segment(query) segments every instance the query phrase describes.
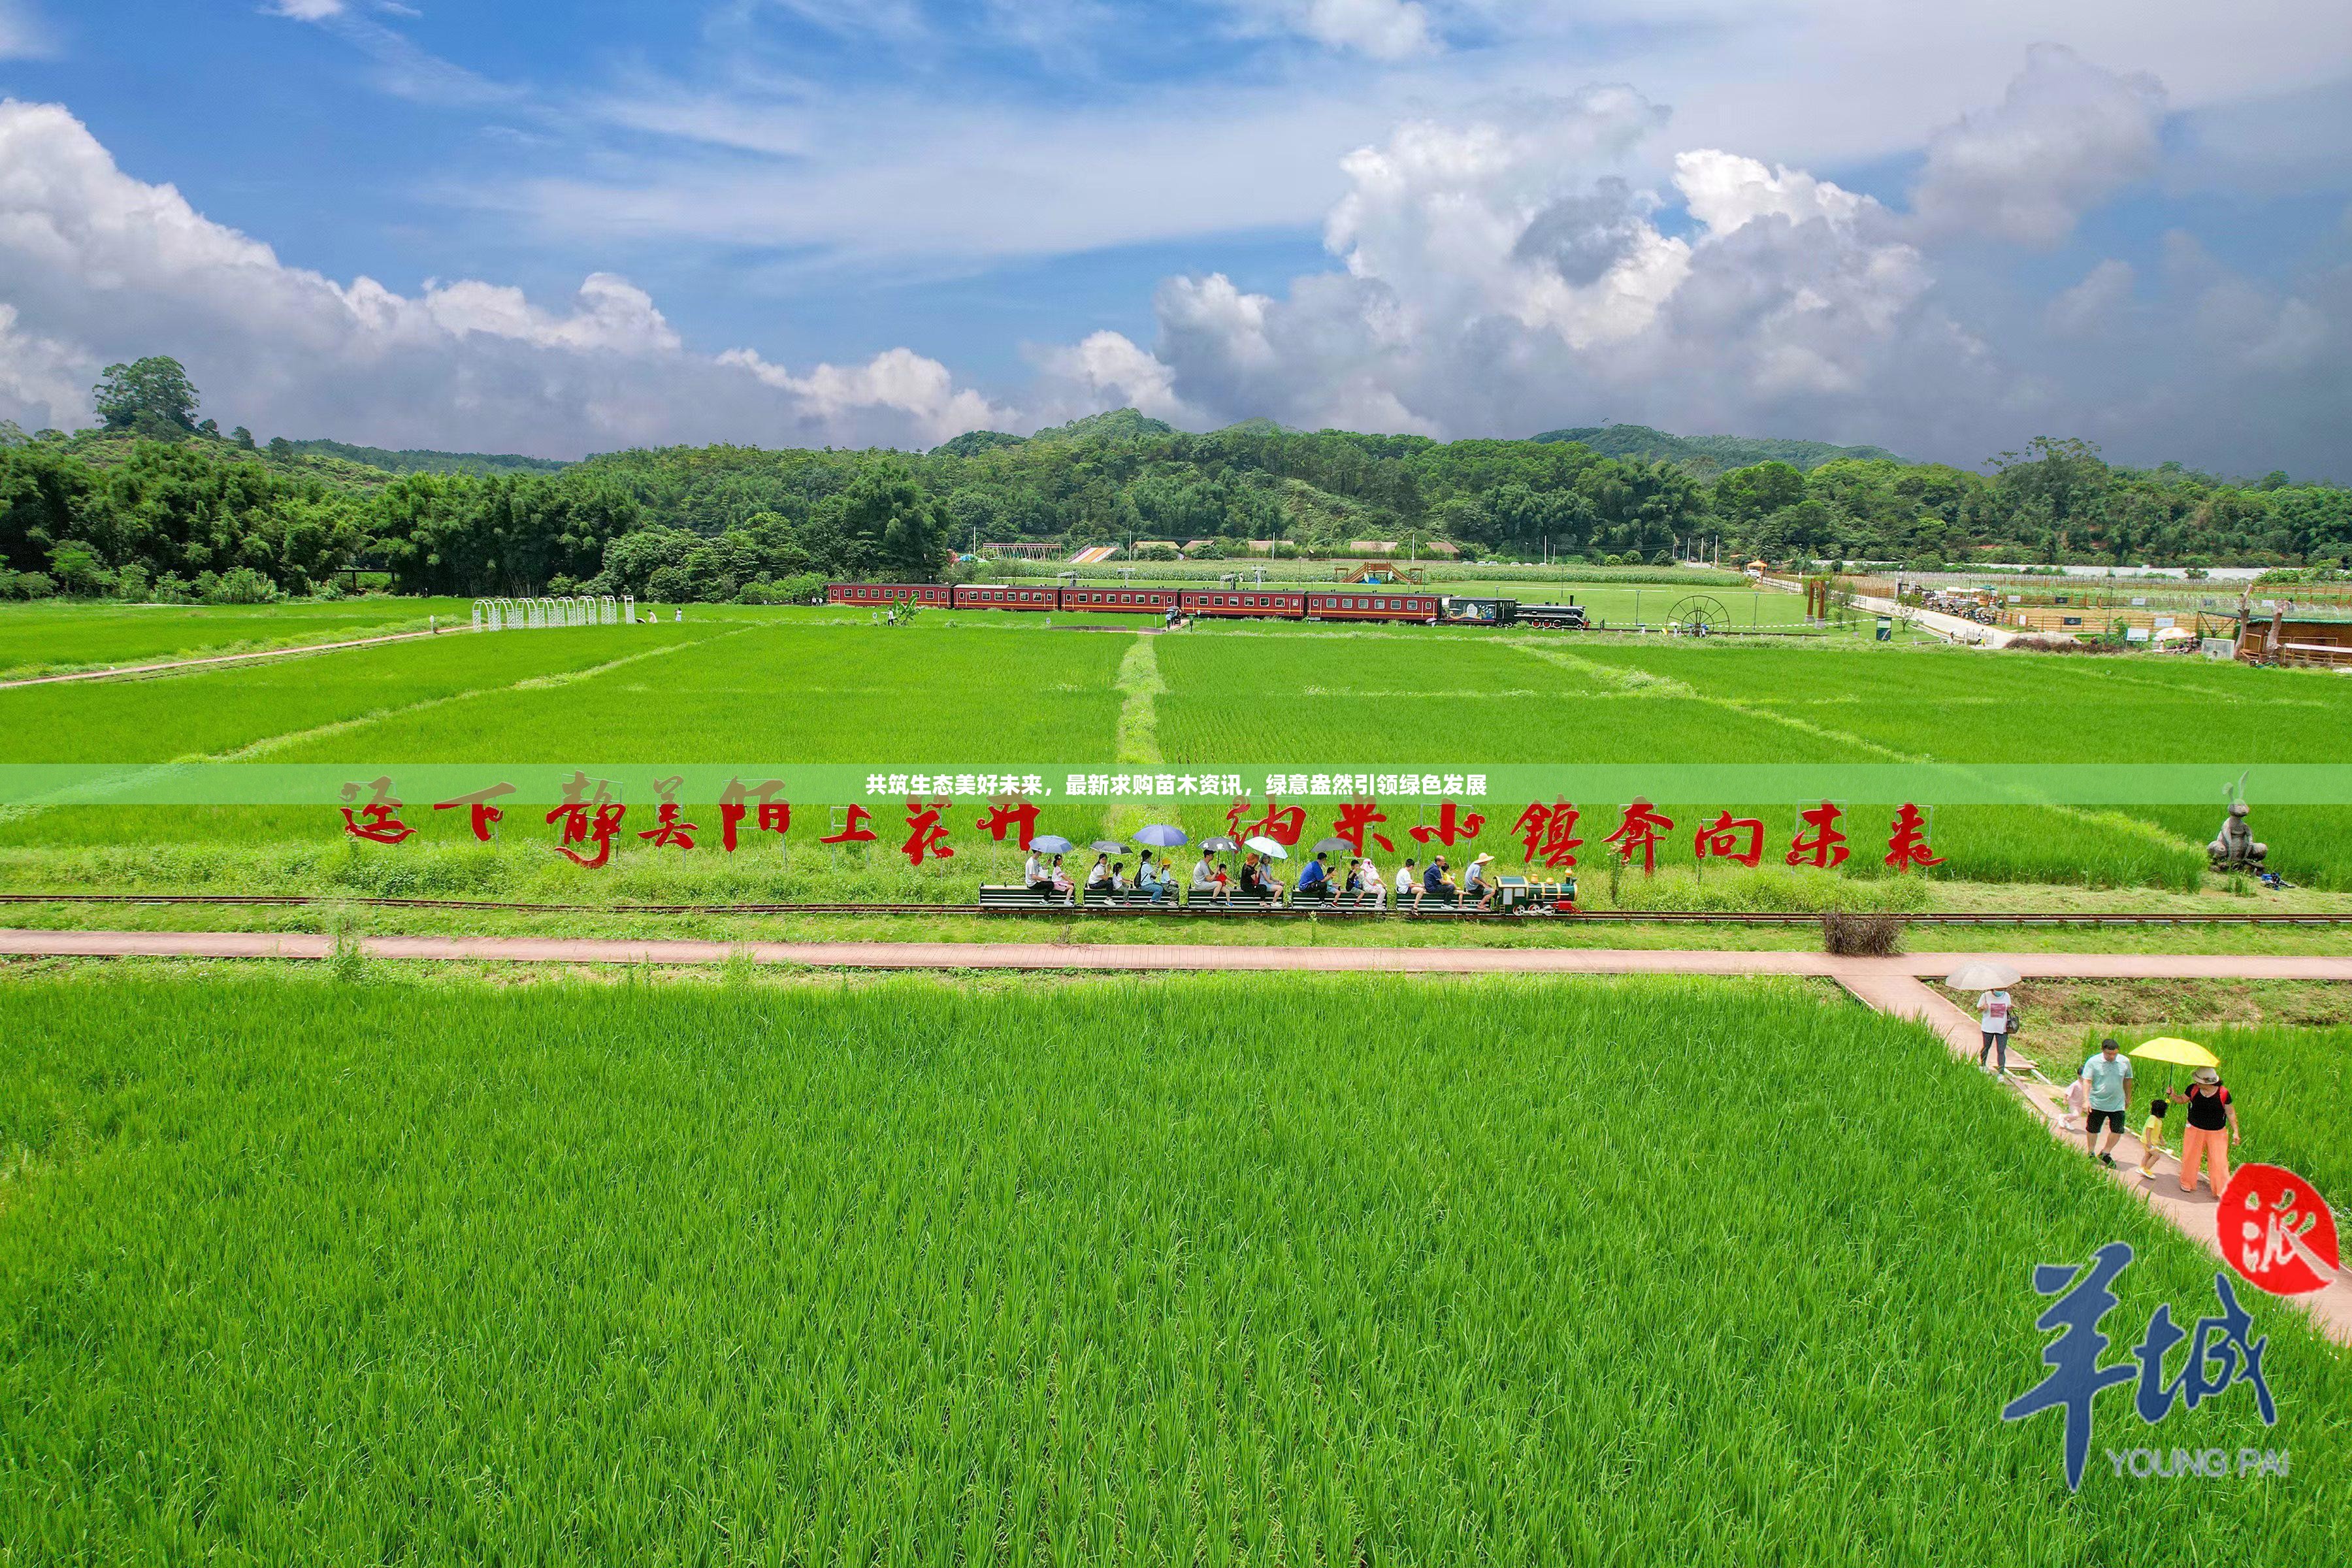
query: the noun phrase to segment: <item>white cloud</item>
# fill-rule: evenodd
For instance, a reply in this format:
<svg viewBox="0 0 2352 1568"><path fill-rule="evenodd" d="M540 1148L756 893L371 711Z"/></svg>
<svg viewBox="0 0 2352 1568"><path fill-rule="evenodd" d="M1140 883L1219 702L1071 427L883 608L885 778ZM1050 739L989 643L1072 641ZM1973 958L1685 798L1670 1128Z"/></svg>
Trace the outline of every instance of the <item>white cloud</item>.
<svg viewBox="0 0 2352 1568"><path fill-rule="evenodd" d="M2137 280L2136 270L2126 262L2110 258L2096 264L2082 280L2055 297L2044 311L2044 320L2052 331L2064 337L2079 338L2095 336L2120 325L2122 314L2129 308Z"/></svg>
<svg viewBox="0 0 2352 1568"><path fill-rule="evenodd" d="M2083 214L2127 186L2153 176L2158 165L2166 96L2162 84L2144 73L2118 74L2101 69L2058 45L2041 45L2030 51L2026 70L2011 83L2002 103L1940 130L1928 141L1927 160L1912 200L1921 224L1933 232L2048 246L2064 238Z"/></svg>
<svg viewBox="0 0 2352 1568"><path fill-rule="evenodd" d="M1175 395L1171 369L1118 331L1104 330L1091 333L1076 344L1050 349L1038 357L1044 380L1037 393L1050 411L1036 414L1037 422L1055 421L1109 407L1129 406L1149 416L1186 424L1197 423L1200 415Z"/></svg>
<svg viewBox="0 0 2352 1568"><path fill-rule="evenodd" d="M688 353L646 293L611 273L593 273L565 307L551 309L506 286L468 279L428 283L419 295L403 295L362 276L346 284L282 263L268 245L204 218L174 189L126 175L78 120L61 107L0 100L0 416L68 427L89 421L90 387L103 363L161 352L182 359L215 416L268 434L331 434L370 442L573 455L586 449L657 441L734 439L772 444L933 444L975 423L1006 423L1011 416L955 383L946 367L901 347L858 366L821 365L799 375L742 350L710 357Z"/></svg>
<svg viewBox="0 0 2352 1568"><path fill-rule="evenodd" d="M21 58L46 58L57 49L54 38L29 0L0 0L0 60Z"/></svg>
<svg viewBox="0 0 2352 1568"><path fill-rule="evenodd" d="M318 21L343 14L346 8L345 0L273 0L270 9L274 14L295 20Z"/></svg>

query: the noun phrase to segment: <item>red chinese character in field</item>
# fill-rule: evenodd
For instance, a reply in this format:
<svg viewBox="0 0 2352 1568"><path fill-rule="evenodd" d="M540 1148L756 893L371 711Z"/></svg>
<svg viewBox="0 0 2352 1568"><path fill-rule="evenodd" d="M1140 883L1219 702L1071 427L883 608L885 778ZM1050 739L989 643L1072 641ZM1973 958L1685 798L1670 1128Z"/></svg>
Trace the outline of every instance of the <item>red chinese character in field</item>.
<svg viewBox="0 0 2352 1568"><path fill-rule="evenodd" d="M585 868L599 868L608 862L612 839L617 832L627 809L621 802L607 800L594 805L593 821L590 816L590 806L586 803L561 805L548 813L546 820L551 824L562 819L558 851ZM593 842L596 847L593 858L578 853L568 846Z"/></svg>
<svg viewBox="0 0 2352 1568"><path fill-rule="evenodd" d="M1578 863L1573 851L1586 841L1574 834L1581 812L1570 803L1559 800L1551 805L1530 803L1511 828L1525 847L1527 863L1532 865L1539 859L1549 868L1570 868Z"/></svg>
<svg viewBox="0 0 2352 1568"><path fill-rule="evenodd" d="M901 847L911 866L919 866L927 855L941 859L953 858L955 851L948 845L946 832L942 824L942 814L952 803L943 799L926 804L919 800L908 800L908 836Z"/></svg>
<svg viewBox="0 0 2352 1568"><path fill-rule="evenodd" d="M1944 858L1935 856L1929 844L1921 814L1916 805L1906 803L1902 805L1891 824L1892 831L1885 863L1899 871L1907 870L1913 867L1927 867L1945 863Z"/></svg>
<svg viewBox="0 0 2352 1568"><path fill-rule="evenodd" d="M752 786L745 786L739 778L732 778L721 794L719 805L722 850L732 854L738 847L739 826L749 810L747 801L756 801L755 829L782 835L789 829L791 817L790 804L774 798L783 788L782 780L770 779Z"/></svg>
<svg viewBox="0 0 2352 1568"><path fill-rule="evenodd" d="M1674 820L1656 812L1651 803L1638 797L1624 809L1623 817L1617 828L1606 837L1604 842L1616 845L1622 859L1629 864L1637 848L1643 856L1644 875L1654 874L1655 850L1661 833L1673 830Z"/></svg>
<svg viewBox="0 0 2352 1568"><path fill-rule="evenodd" d="M1441 802L1438 824L1418 826L1409 830L1410 837L1425 846L1434 841L1449 847L1461 839L1475 837L1484 827L1486 818L1475 811L1464 816L1455 802Z"/></svg>
<svg viewBox="0 0 2352 1568"><path fill-rule="evenodd" d="M674 775L656 782L654 787L659 799L656 828L638 834L641 839L652 842L656 847L674 847L689 851L695 844L690 832L698 831L698 825L681 820L681 810L674 796L683 782L682 775Z"/></svg>
<svg viewBox="0 0 2352 1568"><path fill-rule="evenodd" d="M1694 841L1695 858L1701 860L1710 857L1731 859L1754 869L1760 862L1763 825L1759 818L1733 818L1727 810L1721 812L1714 823L1697 829ZM1740 847L1741 835L1745 835L1745 847Z"/></svg>
<svg viewBox="0 0 2352 1568"><path fill-rule="evenodd" d="M562 823L558 851L585 868L599 868L609 860L611 843L625 814L625 805L611 797L608 780L595 780L593 795L585 773L577 770L562 787L562 805L548 813L545 819L549 824ZM593 842L596 847L593 858L579 854L568 846Z"/></svg>
<svg viewBox="0 0 2352 1568"><path fill-rule="evenodd" d="M1255 822L1244 826L1240 819L1251 809L1251 802L1236 801L1227 816L1234 838L1244 839L1255 837L1265 837L1286 847L1296 846L1301 837L1306 816L1304 808L1296 806L1284 807L1269 799L1263 816Z"/></svg>
<svg viewBox="0 0 2352 1568"><path fill-rule="evenodd" d="M1033 838L1038 807L1031 803L1009 804L997 800L991 803L990 815L975 822L976 828L989 832L995 842L1003 843L1008 830L1016 831L1018 847L1026 851Z"/></svg>
<svg viewBox="0 0 2352 1568"><path fill-rule="evenodd" d="M1821 868L1831 868L1842 864L1850 855L1845 844L1847 837L1834 826L1844 814L1832 803L1824 802L1800 814L1801 822L1816 831L1810 837L1800 831L1784 858L1788 866L1809 864Z"/></svg>
<svg viewBox="0 0 2352 1568"><path fill-rule="evenodd" d="M348 803L358 801L363 790L372 793L368 804L354 810L349 804L340 809L349 835L367 841L385 845L398 844L415 831L399 819L398 813L404 803L392 795L389 775L377 777L372 784L345 783L340 792L340 798Z"/></svg>
<svg viewBox="0 0 2352 1568"><path fill-rule="evenodd" d="M877 836L870 829L871 815L863 805L851 805L846 808L845 824L841 833L820 837L818 842L824 844L876 843Z"/></svg>
<svg viewBox="0 0 2352 1568"><path fill-rule="evenodd" d="M517 792L511 784L500 783L469 795L434 804L435 811L450 810L461 805L469 807L469 828L478 842L489 842L493 837L493 826L504 819L502 809L489 803Z"/></svg>
<svg viewBox="0 0 2352 1568"><path fill-rule="evenodd" d="M1393 853L1394 846L1387 836L1372 831L1373 825L1386 822L1388 818L1372 800L1344 803L1334 823L1333 836L1349 841L1359 857L1364 853L1367 836L1384 851Z"/></svg>

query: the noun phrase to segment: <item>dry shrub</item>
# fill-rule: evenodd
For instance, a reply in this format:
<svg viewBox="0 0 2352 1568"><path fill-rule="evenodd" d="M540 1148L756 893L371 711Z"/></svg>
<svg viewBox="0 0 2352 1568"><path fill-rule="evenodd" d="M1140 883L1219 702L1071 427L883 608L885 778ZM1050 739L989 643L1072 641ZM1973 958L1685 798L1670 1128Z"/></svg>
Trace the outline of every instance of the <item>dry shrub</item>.
<svg viewBox="0 0 2352 1568"><path fill-rule="evenodd" d="M1829 912L1822 916L1824 948L1829 954L1843 956L1891 956L1899 952L1906 921L1899 915L1878 913Z"/></svg>

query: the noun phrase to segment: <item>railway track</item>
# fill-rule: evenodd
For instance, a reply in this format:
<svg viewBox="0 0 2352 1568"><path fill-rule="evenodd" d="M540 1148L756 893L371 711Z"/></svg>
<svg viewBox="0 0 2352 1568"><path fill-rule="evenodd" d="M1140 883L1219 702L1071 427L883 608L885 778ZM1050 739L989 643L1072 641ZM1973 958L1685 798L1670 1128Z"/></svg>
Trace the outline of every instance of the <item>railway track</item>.
<svg viewBox="0 0 2352 1568"><path fill-rule="evenodd" d="M1370 921L1391 919L1483 925L1530 923L1633 924L1790 927L1817 924L1824 912L1633 910L1589 911L1570 915L1337 909L1240 908L1213 913L1138 908L987 909L966 905L845 903L589 904L338 895L0 892L0 905L193 906L283 908L331 906L539 914L835 916L906 915L1106 921L1174 917L1221 920ZM2352 927L2352 913L2266 913L2257 912L2113 913L2021 911L1916 912L1899 916L1908 924L1925 926L2176 927Z"/></svg>

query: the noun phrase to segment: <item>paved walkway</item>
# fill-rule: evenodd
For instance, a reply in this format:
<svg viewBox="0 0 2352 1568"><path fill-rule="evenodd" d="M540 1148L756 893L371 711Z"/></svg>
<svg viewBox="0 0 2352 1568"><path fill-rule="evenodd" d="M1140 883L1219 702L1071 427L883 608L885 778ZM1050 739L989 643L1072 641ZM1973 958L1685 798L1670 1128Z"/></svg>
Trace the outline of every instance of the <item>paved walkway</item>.
<svg viewBox="0 0 2352 1568"><path fill-rule="evenodd" d="M713 964L741 952L762 963L879 970L1184 971L1432 973L1785 975L1829 978L1882 1014L1919 1020L1941 1034L1955 1054L1973 1063L1981 1040L1974 1019L1922 979L1950 973L1971 956L1963 952L1852 959L1802 952L1753 952L1011 943L757 942L551 938L372 936L359 939L362 951L373 958L623 964ZM39 956L325 959L333 953L333 937L299 933L0 930L0 955ZM2004 953L1996 956L2028 978L2236 978L2352 981L2352 956L2311 956ZM2154 1183L2139 1179L2139 1142L2128 1136L2118 1144L2113 1178L2187 1235L2219 1255L2210 1193L2179 1194L2177 1163L2163 1155ZM2303 1302L2323 1333L2352 1345L2352 1278L2341 1272L2335 1285ZM2013 1077L2003 1081L2054 1135L2081 1154L2080 1136L2061 1130L2040 1087ZM2053 1076L2063 1084L2075 1064L2059 1060Z"/></svg>
<svg viewBox="0 0 2352 1568"><path fill-rule="evenodd" d="M0 681L0 689L49 684L100 680L285 658L398 642L472 629L453 622L450 627L372 637L131 666L124 666Z"/></svg>
<svg viewBox="0 0 2352 1568"><path fill-rule="evenodd" d="M1986 625L1945 613L1896 605L1893 600L1873 595L1855 595L1853 600L1856 607L1871 613L1895 616L1953 643L1996 647L2004 647L2021 634L2013 630Z"/></svg>

